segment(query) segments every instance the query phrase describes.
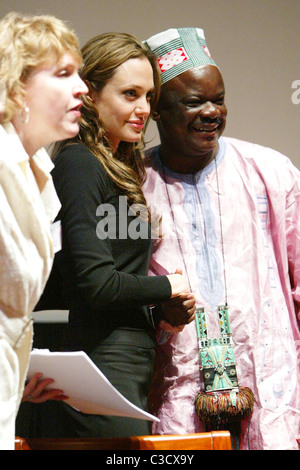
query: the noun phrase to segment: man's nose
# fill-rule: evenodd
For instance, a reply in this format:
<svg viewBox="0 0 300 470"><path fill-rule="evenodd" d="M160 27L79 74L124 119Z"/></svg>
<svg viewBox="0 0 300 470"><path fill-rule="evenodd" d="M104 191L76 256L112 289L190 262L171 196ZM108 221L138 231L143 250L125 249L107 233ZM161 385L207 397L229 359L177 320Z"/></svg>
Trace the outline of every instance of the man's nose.
<svg viewBox="0 0 300 470"><path fill-rule="evenodd" d="M208 101L201 107L200 112L201 119L214 121L215 120L219 117L220 117L221 113L217 106L212 102Z"/></svg>

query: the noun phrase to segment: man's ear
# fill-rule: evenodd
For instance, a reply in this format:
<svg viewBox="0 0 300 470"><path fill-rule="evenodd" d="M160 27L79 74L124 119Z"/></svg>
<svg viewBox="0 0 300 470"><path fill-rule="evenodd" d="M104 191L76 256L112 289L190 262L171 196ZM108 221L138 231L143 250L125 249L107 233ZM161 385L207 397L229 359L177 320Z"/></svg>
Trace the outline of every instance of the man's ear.
<svg viewBox="0 0 300 470"><path fill-rule="evenodd" d="M155 111L154 113L153 111L152 118L154 121L158 121L160 119L160 115L159 113Z"/></svg>

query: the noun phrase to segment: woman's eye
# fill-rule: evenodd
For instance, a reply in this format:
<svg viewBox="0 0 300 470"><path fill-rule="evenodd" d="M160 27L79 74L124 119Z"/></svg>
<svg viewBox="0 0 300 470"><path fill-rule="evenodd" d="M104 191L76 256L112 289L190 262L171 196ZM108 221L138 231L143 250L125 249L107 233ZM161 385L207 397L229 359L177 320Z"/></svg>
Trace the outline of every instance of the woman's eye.
<svg viewBox="0 0 300 470"><path fill-rule="evenodd" d="M65 69L63 69L61 70L57 73L58 78L59 77L64 77L69 76L69 72Z"/></svg>
<svg viewBox="0 0 300 470"><path fill-rule="evenodd" d="M147 94L147 99L149 102L153 100L154 96L154 91L153 93L152 91Z"/></svg>
<svg viewBox="0 0 300 470"><path fill-rule="evenodd" d="M73 66L66 66L68 67L63 67L60 69L58 69L57 76L62 77L68 77L72 75L76 70Z"/></svg>
<svg viewBox="0 0 300 470"><path fill-rule="evenodd" d="M136 91L134 90L126 90L124 94L129 97L132 98L132 97L136 97Z"/></svg>

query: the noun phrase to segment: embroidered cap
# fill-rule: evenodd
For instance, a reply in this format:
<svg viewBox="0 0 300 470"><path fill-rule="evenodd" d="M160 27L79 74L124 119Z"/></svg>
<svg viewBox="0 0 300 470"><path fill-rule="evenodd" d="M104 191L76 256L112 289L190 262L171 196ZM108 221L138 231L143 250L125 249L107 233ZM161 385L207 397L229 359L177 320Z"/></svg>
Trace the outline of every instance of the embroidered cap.
<svg viewBox="0 0 300 470"><path fill-rule="evenodd" d="M209 50L207 46L203 29L197 28L180 28L176 29L169 29L163 32L157 34L144 41L157 58L161 74L162 84L179 75L185 71L198 66L209 65L213 65L217 66L210 54Z"/></svg>

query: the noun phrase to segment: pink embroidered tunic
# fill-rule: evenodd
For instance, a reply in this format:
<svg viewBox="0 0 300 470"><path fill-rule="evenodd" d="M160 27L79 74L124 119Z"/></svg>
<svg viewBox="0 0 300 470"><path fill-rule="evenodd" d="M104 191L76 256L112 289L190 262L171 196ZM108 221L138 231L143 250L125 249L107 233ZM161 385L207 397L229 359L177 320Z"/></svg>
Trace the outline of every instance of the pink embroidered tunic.
<svg viewBox="0 0 300 470"><path fill-rule="evenodd" d="M300 432L300 403L299 362L300 336L299 332L300 286L300 173L286 157L271 149L226 137L219 140L219 151L215 161L195 175L178 174L163 168L159 158L159 147L150 150L148 157L147 178L144 189L147 198L156 212L161 212L163 238L153 253L150 273L154 275L173 273L178 268L185 269L198 306L205 307L209 338L220 336L217 312L218 305L223 304L227 296L239 385L251 388L255 396L255 406L251 421L243 424L243 448L260 449L298 449L296 439ZM156 370L150 400L151 412L160 418L160 422L153 425L153 434L181 434L199 432L206 430L195 413L194 399L203 385L200 368L195 321L180 333L170 335L166 342L158 346ZM174 214L174 220L171 214L170 203Z"/></svg>

